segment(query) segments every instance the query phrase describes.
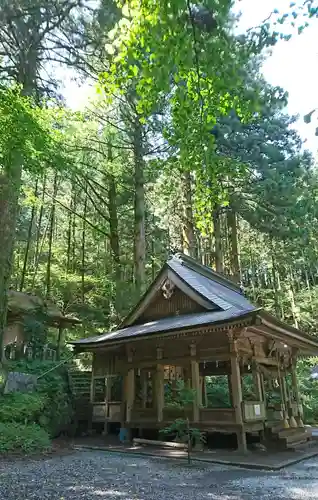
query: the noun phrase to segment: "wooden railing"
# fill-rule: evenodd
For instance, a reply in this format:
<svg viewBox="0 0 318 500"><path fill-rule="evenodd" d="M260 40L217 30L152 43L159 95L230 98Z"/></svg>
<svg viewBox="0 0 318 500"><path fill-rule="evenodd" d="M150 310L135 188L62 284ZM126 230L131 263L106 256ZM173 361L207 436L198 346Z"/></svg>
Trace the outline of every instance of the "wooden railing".
<svg viewBox="0 0 318 500"><path fill-rule="evenodd" d="M93 422L105 422L106 420L106 407L105 403L93 403L93 413L92 418Z"/></svg>
<svg viewBox="0 0 318 500"><path fill-rule="evenodd" d="M156 409L152 408L133 408L132 412L131 419L134 422L153 421L157 421L157 416Z"/></svg>
<svg viewBox="0 0 318 500"><path fill-rule="evenodd" d="M93 422L106 422L104 421L112 422L120 422L122 418L122 414L121 413L122 409L121 402L110 402L107 404L103 403L93 403Z"/></svg>
<svg viewBox="0 0 318 500"><path fill-rule="evenodd" d="M232 408L201 408L200 411L200 422L207 423L214 422L212 423L227 424L231 424L235 423L235 410Z"/></svg>

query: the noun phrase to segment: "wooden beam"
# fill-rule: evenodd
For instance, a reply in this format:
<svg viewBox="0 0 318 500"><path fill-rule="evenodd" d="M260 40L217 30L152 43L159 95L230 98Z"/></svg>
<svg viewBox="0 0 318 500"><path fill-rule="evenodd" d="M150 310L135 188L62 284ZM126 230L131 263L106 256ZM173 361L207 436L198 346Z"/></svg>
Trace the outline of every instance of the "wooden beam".
<svg viewBox="0 0 318 500"><path fill-rule="evenodd" d="M282 339L281 334L285 340L287 338L286 344L288 344L288 340L295 341L300 345L308 348L310 346L314 348L314 352L318 354L318 342L313 339L301 336L301 332L298 333L290 331L287 329L269 322L265 318L260 317L262 324L270 330L268 333L274 338ZM276 332L276 335L271 332Z"/></svg>
<svg viewBox="0 0 318 500"><path fill-rule="evenodd" d="M182 449L184 449L183 450L187 448L187 444L183 443L172 442L168 442L153 440L144 439L138 438L134 438L133 440L133 444L136 445L141 444L155 446L160 446L169 448Z"/></svg>

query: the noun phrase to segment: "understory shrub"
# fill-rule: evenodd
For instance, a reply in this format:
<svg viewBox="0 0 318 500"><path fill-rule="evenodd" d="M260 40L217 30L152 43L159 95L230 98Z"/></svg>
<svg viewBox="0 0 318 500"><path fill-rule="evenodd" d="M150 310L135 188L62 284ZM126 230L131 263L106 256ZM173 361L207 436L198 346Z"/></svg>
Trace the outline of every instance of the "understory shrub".
<svg viewBox="0 0 318 500"><path fill-rule="evenodd" d="M11 421L27 423L34 423L39 425L48 432L51 437L56 437L59 433L67 428L72 419L73 414L71 393L69 389L67 368L63 365L47 373L52 368L56 366L56 362L27 361L23 360L16 362L12 362L8 367L8 371L17 371L37 375L45 375L39 378L36 392L24 394L20 393L14 393L2 397L7 402L4 406L3 412L1 409L1 399L0 402L0 421ZM11 410L13 414L11 419L9 415Z"/></svg>
<svg viewBox="0 0 318 500"><path fill-rule="evenodd" d="M47 401L44 395L37 393L26 393L14 392L16 393L11 393L4 396L0 397L0 422L32 423L37 422L45 408Z"/></svg>
<svg viewBox="0 0 318 500"><path fill-rule="evenodd" d="M29 453L49 450L51 446L49 436L46 430L36 424L23 424L16 422L0 422L0 453L18 452L23 453Z"/></svg>

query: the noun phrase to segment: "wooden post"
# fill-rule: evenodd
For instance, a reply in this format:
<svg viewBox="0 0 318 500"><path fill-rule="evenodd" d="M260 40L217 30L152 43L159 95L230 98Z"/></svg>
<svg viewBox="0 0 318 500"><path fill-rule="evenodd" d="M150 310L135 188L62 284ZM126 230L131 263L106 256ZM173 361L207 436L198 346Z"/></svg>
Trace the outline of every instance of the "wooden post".
<svg viewBox="0 0 318 500"><path fill-rule="evenodd" d="M303 417L302 410L302 405L300 396L299 391L297 376L296 370L297 362L297 350L294 350L292 356L292 365L291 369L292 381L292 385L294 397L297 405L297 423L299 427L304 427L304 424L302 418Z"/></svg>
<svg viewBox="0 0 318 500"><path fill-rule="evenodd" d="M128 370L127 379L127 396L126 402L127 400L126 413L126 421L127 423L131 422L132 413L135 397L135 371L132 367Z"/></svg>
<svg viewBox="0 0 318 500"><path fill-rule="evenodd" d="M93 421L94 401L95 397L95 387L94 370L94 366L92 366L92 373L90 387L90 413L91 417L89 422L88 423L88 432L89 434L92 433Z"/></svg>
<svg viewBox="0 0 318 500"><path fill-rule="evenodd" d="M127 373L123 373L122 395L121 408L121 427L123 428L125 427L126 417L127 394L127 384L128 378Z"/></svg>
<svg viewBox="0 0 318 500"><path fill-rule="evenodd" d="M228 382L229 398L231 406L234 407L232 391L231 376L230 374L227 376Z"/></svg>
<svg viewBox="0 0 318 500"><path fill-rule="evenodd" d="M228 334L230 347L231 361L231 389L235 413L235 417L236 423L240 428L237 432L238 451L245 453L247 450L246 434L245 432L242 413L242 400L243 402L242 393L240 367L236 341L233 336L233 332L230 331Z"/></svg>
<svg viewBox="0 0 318 500"><path fill-rule="evenodd" d="M202 404L206 407L208 406L207 389L206 381L206 377L204 376L200 379L202 379Z"/></svg>
<svg viewBox="0 0 318 500"><path fill-rule="evenodd" d="M194 422L198 422L199 420L200 413L201 399L200 387L199 372L199 365L198 361L194 360L191 360L191 373L192 389L195 391L193 403L193 418Z"/></svg>
<svg viewBox="0 0 318 500"><path fill-rule="evenodd" d="M63 335L64 327L63 323L60 323L58 329L57 350L56 348L56 360L59 361L63 343Z"/></svg>
<svg viewBox="0 0 318 500"><path fill-rule="evenodd" d="M194 358L196 355L196 345L191 343L190 347L191 361L190 360L191 372L191 388L195 391L194 395L193 404L193 421L197 423L200 419L200 408L202 405L202 393L200 390L200 384L199 365L198 361Z"/></svg>
<svg viewBox="0 0 318 500"><path fill-rule="evenodd" d="M285 390L286 392L286 387L284 384L284 375L281 370L279 355L278 350L277 353L277 361L278 377L280 390L282 406L283 406L283 413L284 417L283 424L286 429L290 427L288 417L288 411L287 406L286 395Z"/></svg>
<svg viewBox="0 0 318 500"><path fill-rule="evenodd" d="M157 363L156 372L156 393L157 421L162 423L163 419L164 399L164 365L158 364Z"/></svg>
<svg viewBox="0 0 318 500"><path fill-rule="evenodd" d="M156 397L157 420L157 421L162 423L163 419L164 397L164 365L157 362L156 371L155 383ZM157 347L156 352L156 356L158 361L162 360L163 356L163 350L161 347Z"/></svg>
<svg viewBox="0 0 318 500"><path fill-rule="evenodd" d="M141 379L141 383L142 403L142 408L146 408L147 406L148 386L148 371L142 370L141 371L140 377Z"/></svg>
<svg viewBox="0 0 318 500"><path fill-rule="evenodd" d="M261 379L260 374L257 365L254 365L252 370L253 376L254 386L255 390L255 394L258 401L263 401L263 397Z"/></svg>
<svg viewBox="0 0 318 500"><path fill-rule="evenodd" d="M109 409L109 402L111 398L111 394L112 378L111 376L106 376L105 381L105 418L103 434L106 435L108 434L108 427Z"/></svg>

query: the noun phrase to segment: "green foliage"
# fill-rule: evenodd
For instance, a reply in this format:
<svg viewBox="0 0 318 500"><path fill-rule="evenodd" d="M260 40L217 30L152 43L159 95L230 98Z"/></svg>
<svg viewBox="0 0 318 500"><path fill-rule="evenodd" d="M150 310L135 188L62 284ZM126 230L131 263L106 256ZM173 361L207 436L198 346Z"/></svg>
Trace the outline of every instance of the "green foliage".
<svg viewBox="0 0 318 500"><path fill-rule="evenodd" d="M173 391L171 385L166 387L165 396L165 402L166 406L170 407L179 408L186 408L193 403L196 391L192 389L185 386L183 380L179 380L176 382L176 386Z"/></svg>
<svg viewBox="0 0 318 500"><path fill-rule="evenodd" d="M37 413L35 421L40 425L53 437L66 428L71 421L73 412L71 397L68 385L67 370L63 365L49 373L45 374L50 368L54 367L58 363L50 362L44 362L36 361L30 362L24 361L20 361L10 364L10 370L33 374L38 376L45 375L38 379L37 392L35 395L25 395L26 399L29 396L32 403L34 398L34 404L42 405L40 413Z"/></svg>
<svg viewBox="0 0 318 500"><path fill-rule="evenodd" d="M206 387L208 403L207 405L208 407L227 408L231 406L227 376L220 375L222 376L212 376L206 377Z"/></svg>
<svg viewBox="0 0 318 500"><path fill-rule="evenodd" d="M54 130L54 126L59 118L59 112L54 109L48 110L35 106L31 99L22 95L19 87L9 88L0 88L0 164L3 169L8 172L12 169L19 167L23 164L24 169L36 173L42 170L45 164L54 164L58 169L63 169L66 163L66 155L64 155L61 140L61 132L57 129Z"/></svg>
<svg viewBox="0 0 318 500"><path fill-rule="evenodd" d="M43 347L46 342L47 338L47 329L44 323L45 319L44 316L38 313L34 313L34 315L28 315L23 318L23 324L25 335L25 341L34 348L38 348Z"/></svg>
<svg viewBox="0 0 318 500"><path fill-rule="evenodd" d="M44 395L36 393L25 393L15 392L0 397L0 422L6 422L26 424L38 422L47 404L46 398Z"/></svg>
<svg viewBox="0 0 318 500"><path fill-rule="evenodd" d="M161 430L160 433L163 435L174 436L177 442L189 443L191 447L194 444L201 444L199 443L205 444L206 441L205 434L198 429L190 427L189 423L186 419L178 418L170 425Z"/></svg>
<svg viewBox="0 0 318 500"><path fill-rule="evenodd" d="M37 424L29 424L25 425L17 422L0 422L0 454L11 453L21 453L25 454L39 452L48 451L51 446L49 436L47 432Z"/></svg>
<svg viewBox="0 0 318 500"><path fill-rule="evenodd" d="M304 419L305 423L317 425L318 419L318 381L311 378L311 370L313 367L318 365L318 358L317 357L307 360L302 360L298 362L298 374L299 388L301 396L303 407L304 415Z"/></svg>

